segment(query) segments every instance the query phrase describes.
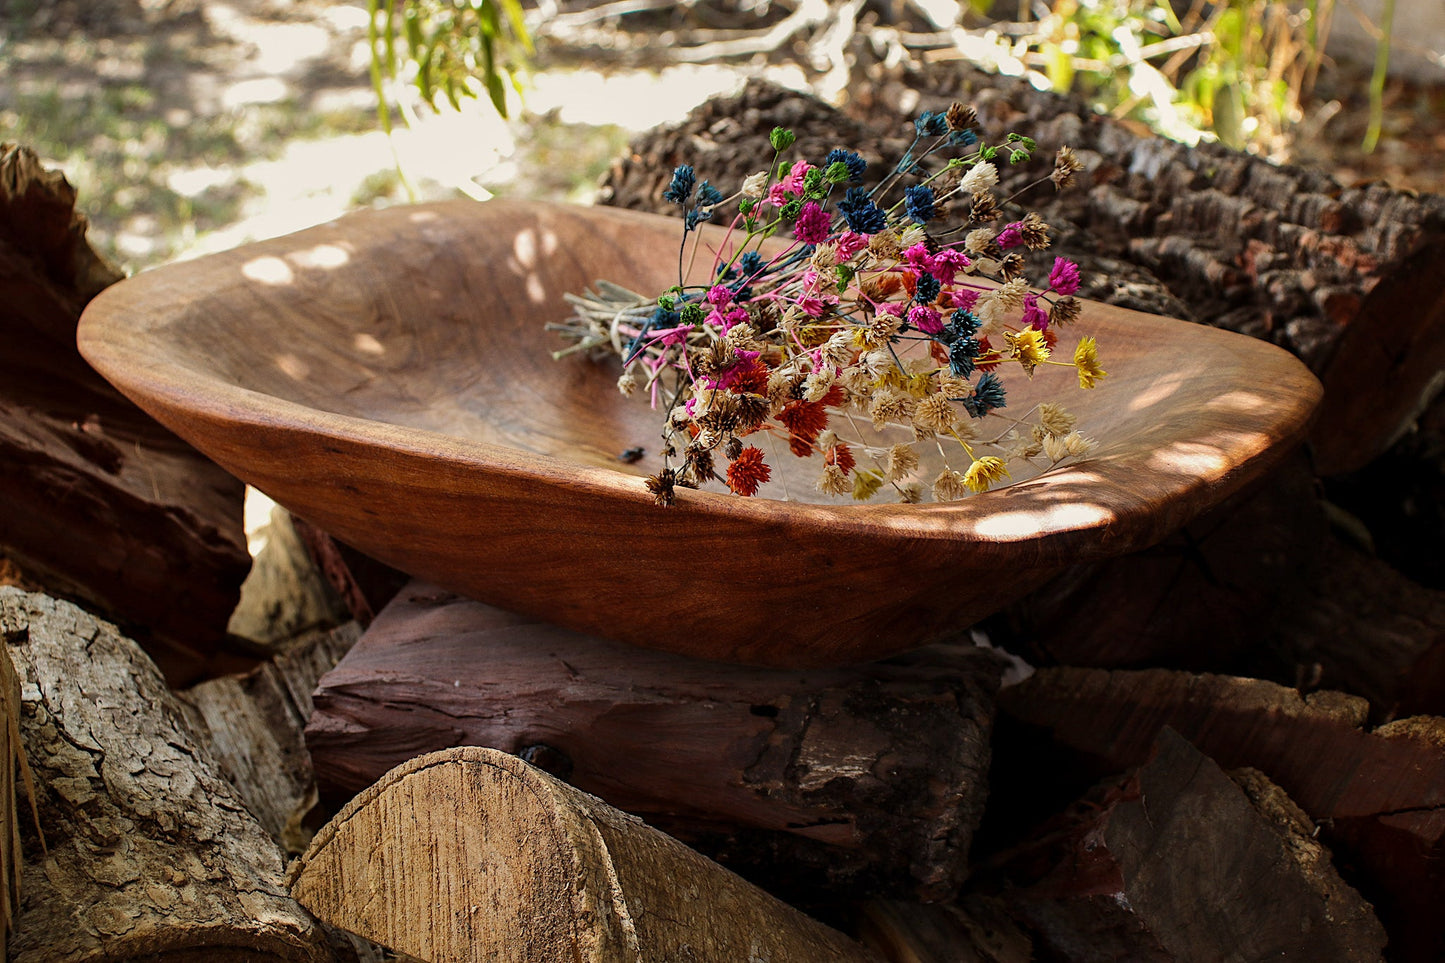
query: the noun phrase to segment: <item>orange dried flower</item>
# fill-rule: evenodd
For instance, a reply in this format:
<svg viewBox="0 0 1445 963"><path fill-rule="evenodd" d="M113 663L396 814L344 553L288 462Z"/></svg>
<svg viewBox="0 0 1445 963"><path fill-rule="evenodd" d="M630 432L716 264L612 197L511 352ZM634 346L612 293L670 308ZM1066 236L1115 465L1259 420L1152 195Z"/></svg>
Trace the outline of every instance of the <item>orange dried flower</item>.
<svg viewBox="0 0 1445 963"><path fill-rule="evenodd" d="M826 450L825 465L836 465L845 475L852 471L856 463L855 457L847 444L837 443Z"/></svg>
<svg viewBox="0 0 1445 963"><path fill-rule="evenodd" d="M738 455L729 466L726 479L728 487L736 494L744 496L752 496L756 494L760 486L770 480L771 470L764 460L764 452L755 446L746 446Z"/></svg>

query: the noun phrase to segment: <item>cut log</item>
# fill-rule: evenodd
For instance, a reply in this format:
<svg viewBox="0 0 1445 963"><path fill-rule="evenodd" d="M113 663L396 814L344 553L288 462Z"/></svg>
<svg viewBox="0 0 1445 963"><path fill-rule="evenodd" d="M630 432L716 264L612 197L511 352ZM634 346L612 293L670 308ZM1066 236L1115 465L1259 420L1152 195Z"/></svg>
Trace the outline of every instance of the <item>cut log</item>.
<svg viewBox="0 0 1445 963"><path fill-rule="evenodd" d="M0 652L0 772L0 947L8 938L20 906L23 858L20 830L21 820L32 820L39 834L38 815L35 808L36 790L19 728L21 685L8 652ZM25 788L25 806L19 804L16 780L18 774Z"/></svg>
<svg viewBox="0 0 1445 963"><path fill-rule="evenodd" d="M772 963L878 963L878 958L858 944L789 907L660 832L506 753L474 747L435 752L399 767L354 800L318 834L306 856L291 869L292 893L320 918L400 952L434 963L504 960L513 963L669 963L680 960L708 963L766 960Z"/></svg>
<svg viewBox="0 0 1445 963"><path fill-rule="evenodd" d="M1445 272L1445 198L1394 191L1380 184L1344 188L1324 173L1283 167L1212 144L1189 148L1099 116L1082 99L1062 97L961 64L938 64L925 71L880 71L869 90L859 90L846 116L814 98L753 83L737 96L709 101L681 123L641 135L611 170L600 193L603 203L674 213L660 196L673 165L688 162L715 184L737 185L771 154L766 135L775 124L800 128L793 155L815 157L840 144L892 162L902 155L913 135L907 120L923 109L942 109L957 98L977 107L985 141L998 144L1010 130L1034 137L1044 158L1060 146L1071 145L1085 165L1074 187L1056 194L1033 190L1020 201L1054 227L1054 252L1075 258L1083 266L1117 275L1122 265L1131 266L1117 284L1104 276L1082 296L1213 324L1264 338L1293 351L1324 379L1328 393L1313 435L1320 471L1329 474L1355 469L1384 452L1420 412L1445 364L1445 299L1431 280ZM1041 176L1037 164L1001 170L1003 197Z"/></svg>
<svg viewBox="0 0 1445 963"><path fill-rule="evenodd" d="M245 675L220 677L178 693L179 702L187 709L192 730L214 756L221 771L247 805L249 811L289 855L300 855L324 819L317 819L319 798L312 765L305 746L303 730L312 713L311 693L324 673L331 670L361 634L355 622L336 629L316 632L291 641L287 649Z"/></svg>
<svg viewBox="0 0 1445 963"><path fill-rule="evenodd" d="M291 641L310 632L331 630L351 620L348 606L319 568L290 513L280 506L271 505L266 523L255 527L247 536L254 559L250 572L241 587L239 601L228 622L228 633L271 651L280 651L290 648ZM247 499L259 496L254 490Z"/></svg>
<svg viewBox="0 0 1445 963"><path fill-rule="evenodd" d="M1327 851L1313 839L1313 825L1279 788L1253 769L1237 774L1236 781L1171 729L1161 730L1148 762L1127 777L1092 794L1012 857L1005 868L1022 887L1009 902L1056 956L1071 960L1188 963L1246 963L1264 959L1368 962L1380 960L1387 936L1366 902L1338 876Z"/></svg>
<svg viewBox="0 0 1445 963"><path fill-rule="evenodd" d="M953 895L966 874L968 845L984 800L993 693L1001 672L1000 659L971 645L939 645L879 663L844 669L789 671L716 664L585 636L455 596L418 581L389 605L346 658L321 681L306 739L323 792L347 797L417 753L458 745L482 745L527 754L539 765L703 850L731 867L799 901L820 890L858 895L905 894L935 900Z"/></svg>
<svg viewBox="0 0 1445 963"><path fill-rule="evenodd" d="M37 776L40 817L48 852L34 836L27 839L21 905L8 950L14 961L122 961L159 958L193 962L261 957L295 961L330 960L330 951L316 925L284 891L282 853L220 773L218 766L192 731L157 670L134 643L71 604L0 587L0 628L22 682L22 733L25 749Z"/></svg>
<svg viewBox="0 0 1445 963"><path fill-rule="evenodd" d="M250 561L241 525L242 484L164 429L115 391L82 360L75 347L76 323L87 301L121 275L94 254L84 239L86 220L74 210L75 192L58 172L44 171L33 151L0 143L0 303L5 303L4 350L0 365L0 550L50 591L84 600L132 628L174 685L250 663L227 655L225 629Z"/></svg>
<svg viewBox="0 0 1445 963"><path fill-rule="evenodd" d="M1028 728L1011 725L1000 734L999 759L1029 758L1029 767L996 765L991 786L992 805L1021 814L1058 803L1060 793L1077 793L1077 780L1092 780L1144 762L1161 728L1170 726L1225 768L1252 767L1280 786L1321 829L1322 837L1356 870L1352 880L1375 906L1395 945L1417 948L1399 960L1424 961L1445 958L1445 929L1437 915L1415 912L1421 905L1445 905L1445 878L1439 873L1445 835L1445 719L1413 716L1370 731L1364 728L1369 706L1363 699L1325 691L1304 697L1294 690L1258 680L1151 670L1137 672L1044 668L1027 681L1001 691L999 703L1006 717Z"/></svg>
<svg viewBox="0 0 1445 963"><path fill-rule="evenodd" d="M971 895L958 904L923 904L886 900L870 900L859 907L859 939L891 963L1031 963L1036 959L1031 939L1008 914L1003 901L995 898Z"/></svg>

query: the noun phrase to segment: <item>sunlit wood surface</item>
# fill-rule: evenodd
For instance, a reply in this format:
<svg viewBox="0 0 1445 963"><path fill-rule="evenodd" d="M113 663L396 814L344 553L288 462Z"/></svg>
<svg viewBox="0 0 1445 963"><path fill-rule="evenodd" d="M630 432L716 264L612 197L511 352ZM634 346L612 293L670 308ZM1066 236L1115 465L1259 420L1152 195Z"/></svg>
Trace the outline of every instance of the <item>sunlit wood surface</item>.
<svg viewBox="0 0 1445 963"><path fill-rule="evenodd" d="M605 278L648 293L675 282L678 221L612 209L496 201L451 203L359 213L294 235L143 273L104 292L86 311L79 330L80 349L98 370L165 425L291 510L393 566L480 600L621 640L716 659L795 667L874 659L946 636L1013 601L1067 564L1147 547L1258 475L1301 437L1321 393L1317 381L1291 355L1262 342L1200 326L1091 303L1058 347L1067 358L1079 333L1096 335L1109 377L1094 391L1079 391L1071 368L1044 369L1030 382L1017 373L1008 379L1010 412L1058 397L1098 445L1089 457L959 502L907 505L830 500L812 491L818 467L778 452L782 477L754 499L717 491L680 491L676 507L657 508L639 478L658 469L659 414L615 391L616 365L550 357L562 343L543 326L570 313L562 296ZM637 445L649 454L632 466L616 456Z"/></svg>

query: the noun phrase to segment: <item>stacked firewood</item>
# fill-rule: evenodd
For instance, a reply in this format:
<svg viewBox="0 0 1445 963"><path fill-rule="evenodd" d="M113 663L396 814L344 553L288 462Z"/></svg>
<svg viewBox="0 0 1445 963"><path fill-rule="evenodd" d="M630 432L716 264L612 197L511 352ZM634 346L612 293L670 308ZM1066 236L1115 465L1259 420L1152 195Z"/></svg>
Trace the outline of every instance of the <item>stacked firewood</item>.
<svg viewBox="0 0 1445 963"><path fill-rule="evenodd" d="M1188 153L1021 86L966 73L886 77L846 115L807 97L756 84L638 141L608 176L609 202L651 208L674 164L693 163L717 184L745 177L772 126L791 126L809 154L844 145L888 157L901 130L888 98L905 87L923 95L918 110L971 98L991 136L1026 125L1046 149L1067 140L1087 162L1081 186L1046 210L1061 250L1105 276L1089 296L1266 336L1301 355L1327 385L1313 444L1261 483L1146 553L1075 569L965 637L874 664L801 671L718 665L581 636L413 581L402 587L303 522L275 513L266 563L238 611L240 489L82 368L66 334L87 299L113 278L89 253L70 190L22 150L7 148L0 170L0 281L8 297L0 440L7 448L0 541L15 588L0 588L0 627L16 670L15 740L28 758L35 787L0 803L14 871L11 953L18 959L125 960L160 954L313 960L375 958L376 946L427 960L612 961L1441 960L1445 951L1445 621L1445 589L1372 553L1368 528L1321 494L1373 477L1379 501L1429 483L1420 436L1445 420L1427 409L1445 338L1445 300L1425 282L1445 264L1445 202L1278 168L1217 149ZM1415 466L1410 479L1370 475L1382 457ZM163 581L166 617L144 579Z"/></svg>

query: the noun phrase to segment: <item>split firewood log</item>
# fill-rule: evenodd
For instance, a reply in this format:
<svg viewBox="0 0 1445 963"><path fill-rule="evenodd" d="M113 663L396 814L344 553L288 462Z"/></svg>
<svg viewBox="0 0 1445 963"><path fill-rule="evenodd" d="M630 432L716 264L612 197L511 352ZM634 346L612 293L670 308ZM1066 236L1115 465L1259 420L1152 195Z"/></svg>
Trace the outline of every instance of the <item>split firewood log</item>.
<svg viewBox="0 0 1445 963"><path fill-rule="evenodd" d="M1430 908L1445 905L1445 878L1439 874L1445 843L1445 718L1417 716L1366 729L1369 706L1364 699L1322 690L1303 697L1298 691L1260 680L1156 670L1131 671L1049 668L1000 693L1000 707L1009 724L1001 728L997 749L999 760L1029 759L1029 766L995 765L991 781L991 804L1022 819L1078 793L1080 785L1145 762L1162 727L1171 727L1226 769L1254 767L1275 783L1318 825L1321 837L1353 868L1352 881L1375 907L1390 936L1395 959L1421 962L1445 958L1445 926Z"/></svg>
<svg viewBox="0 0 1445 963"><path fill-rule="evenodd" d="M515 753L682 839L770 889L802 902L819 892L942 899L954 894L966 875L968 848L986 793L992 694L1001 673L1000 659L970 645L939 645L868 666L798 671L718 664L581 635L413 582L384 610L353 650L320 682L306 739L323 792L347 798L411 755L455 745L484 745Z"/></svg>
<svg viewBox="0 0 1445 963"><path fill-rule="evenodd" d="M182 685L250 662L228 657L226 625L250 562L242 529L242 485L128 402L85 363L75 348L76 324L89 299L122 276L94 253L85 240L86 220L74 210L75 192L60 173L45 170L30 149L0 143L0 284L5 350L0 355L0 527L0 550L49 591L83 600L131 627L173 684Z"/></svg>
<svg viewBox="0 0 1445 963"><path fill-rule="evenodd" d="M68 603L6 587L0 589L0 629L21 680L21 735L36 778L41 839L21 826L25 850L20 909L8 949L12 961L123 961L149 959L208 961L253 956L292 961L327 961L333 956L318 926L284 891L282 852L227 782L155 668L138 647L115 629Z"/></svg>
<svg viewBox="0 0 1445 963"><path fill-rule="evenodd" d="M872 952L767 894L662 833L504 752L465 746L427 755L398 767L347 805L318 835L291 873L292 894L319 918L405 954L433 963L502 960L529 963L575 960L587 963L736 963L753 959L778 963L880 963Z"/></svg>
<svg viewBox="0 0 1445 963"><path fill-rule="evenodd" d="M285 649L246 674L218 677L177 693L178 703L186 710L191 729L213 755L220 770L247 805L247 809L288 854L300 855L319 826L319 798L313 767L305 747L304 730L313 710L311 695L322 675L334 667L359 636L360 628L353 622L331 630L310 632L290 641Z"/></svg>
<svg viewBox="0 0 1445 963"><path fill-rule="evenodd" d="M1142 963L1213 963L1271 959L1379 962L1387 935L1366 901L1342 880L1314 835L1314 825L1279 788L1254 769L1229 774L1167 727L1158 734L1146 763L1124 778L1102 785L1012 854L1003 867L1018 888L1007 901L1049 951L1061 959Z"/></svg>

